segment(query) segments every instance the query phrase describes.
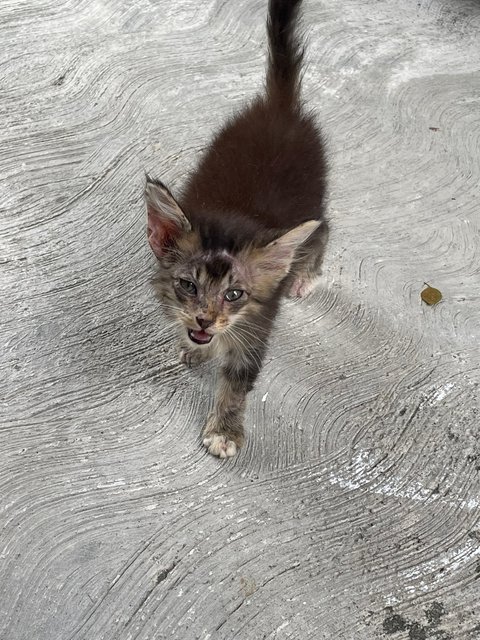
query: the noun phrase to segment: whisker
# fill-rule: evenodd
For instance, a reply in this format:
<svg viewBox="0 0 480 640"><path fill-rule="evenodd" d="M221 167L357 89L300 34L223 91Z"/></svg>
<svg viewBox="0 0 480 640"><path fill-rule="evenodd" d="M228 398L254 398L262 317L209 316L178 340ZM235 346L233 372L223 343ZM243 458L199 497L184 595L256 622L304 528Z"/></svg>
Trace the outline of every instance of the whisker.
<svg viewBox="0 0 480 640"><path fill-rule="evenodd" d="M227 330L226 332L232 340L240 349L239 355L244 363L248 364L248 362L253 360L256 365L260 368L262 363L262 357L257 353L253 347L253 345L246 340L246 335L244 336L237 332Z"/></svg>
<svg viewBox="0 0 480 640"><path fill-rule="evenodd" d="M247 322L240 324L236 325L232 325L232 329L239 333L246 336L247 338L251 338L251 334L247 329L263 329L263 326L255 323ZM260 337L257 332L255 336L255 341L260 343L266 346L268 345L268 341Z"/></svg>
<svg viewBox="0 0 480 640"><path fill-rule="evenodd" d="M237 336L242 339L246 347L254 348L254 344L252 344L251 339L251 334L247 331L237 327L235 330L232 330L232 334ZM267 347L268 343L255 335L255 339L254 343L259 344L262 346Z"/></svg>

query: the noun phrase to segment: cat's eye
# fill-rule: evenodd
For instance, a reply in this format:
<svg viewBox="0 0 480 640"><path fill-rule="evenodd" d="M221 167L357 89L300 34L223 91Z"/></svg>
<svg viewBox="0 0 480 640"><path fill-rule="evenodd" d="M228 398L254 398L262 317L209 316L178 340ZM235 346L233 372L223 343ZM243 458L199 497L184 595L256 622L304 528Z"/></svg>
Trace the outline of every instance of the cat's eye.
<svg viewBox="0 0 480 640"><path fill-rule="evenodd" d="M180 279L179 282L181 287L190 295L196 295L197 291L197 289L196 285L192 282L188 280L184 279Z"/></svg>
<svg viewBox="0 0 480 640"><path fill-rule="evenodd" d="M237 289L233 289L228 291L227 291L224 296L225 300L231 302L235 301L239 299L243 296L244 292L243 290Z"/></svg>

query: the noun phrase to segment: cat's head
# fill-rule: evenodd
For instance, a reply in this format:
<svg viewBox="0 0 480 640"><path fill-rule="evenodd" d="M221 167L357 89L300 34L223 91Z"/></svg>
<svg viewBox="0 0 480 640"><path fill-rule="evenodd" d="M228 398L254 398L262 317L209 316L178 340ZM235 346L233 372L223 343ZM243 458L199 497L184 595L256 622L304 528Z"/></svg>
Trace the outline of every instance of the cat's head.
<svg viewBox="0 0 480 640"><path fill-rule="evenodd" d="M282 281L290 270L297 249L319 225L318 221L308 221L263 246L260 238L256 237L232 250L221 246L207 247L204 236L190 221L165 185L147 177L145 194L148 221L147 226L149 243L161 266L159 282L162 296L168 313L181 323L191 341L200 345L209 344L219 334L229 335L241 319L245 320L260 313L262 306L274 297ZM221 226L221 215L217 223Z"/></svg>

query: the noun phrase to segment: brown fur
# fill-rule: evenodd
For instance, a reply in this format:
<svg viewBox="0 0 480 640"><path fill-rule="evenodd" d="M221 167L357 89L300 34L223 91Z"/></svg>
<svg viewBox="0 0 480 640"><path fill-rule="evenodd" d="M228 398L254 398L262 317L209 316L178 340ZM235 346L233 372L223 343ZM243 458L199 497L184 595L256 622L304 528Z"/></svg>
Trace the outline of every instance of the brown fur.
<svg viewBox="0 0 480 640"><path fill-rule="evenodd" d="M224 457L232 456L244 442L243 423L246 395L251 389L258 374L282 294L305 295L319 272L328 236L328 228L324 216L324 197L327 171L322 140L312 116L303 110L299 95L299 74L303 53L293 31L301 0L270 0L268 22L270 51L266 91L224 125L176 200L163 183L147 178L146 193L149 242L159 261L159 289L167 312L176 320L182 345L181 359L187 366L218 355L223 363L213 411L204 430L204 444L212 454Z"/></svg>

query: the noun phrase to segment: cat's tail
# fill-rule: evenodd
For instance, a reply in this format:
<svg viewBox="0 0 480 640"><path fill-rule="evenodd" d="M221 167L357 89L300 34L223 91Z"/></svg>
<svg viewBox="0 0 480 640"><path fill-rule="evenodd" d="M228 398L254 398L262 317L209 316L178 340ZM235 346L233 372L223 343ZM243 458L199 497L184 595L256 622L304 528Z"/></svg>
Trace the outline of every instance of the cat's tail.
<svg viewBox="0 0 480 640"><path fill-rule="evenodd" d="M303 58L303 49L295 32L298 14L302 0L269 0L269 5L267 23L267 29L269 45L269 57L267 71L267 93L269 100L280 105L291 107L298 103L300 87L300 71Z"/></svg>

